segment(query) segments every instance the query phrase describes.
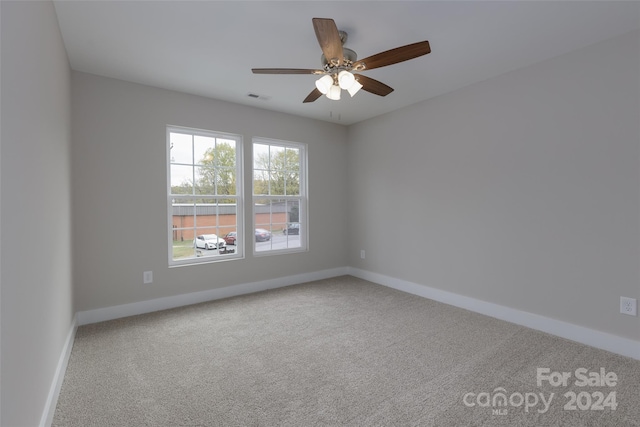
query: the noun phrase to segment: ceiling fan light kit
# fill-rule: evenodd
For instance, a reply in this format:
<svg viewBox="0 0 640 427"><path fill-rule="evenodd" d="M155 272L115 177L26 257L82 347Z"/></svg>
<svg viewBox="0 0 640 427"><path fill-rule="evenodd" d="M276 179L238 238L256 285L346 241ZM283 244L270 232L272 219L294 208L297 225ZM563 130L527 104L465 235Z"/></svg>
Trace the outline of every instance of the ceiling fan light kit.
<svg viewBox="0 0 640 427"><path fill-rule="evenodd" d="M337 85L332 85L327 94L326 95L329 99L334 100L340 100L341 94L341 90L339 86Z"/></svg>
<svg viewBox="0 0 640 427"><path fill-rule="evenodd" d="M352 98L363 86L356 79L354 75L348 71L343 70L338 73L337 78L333 75L325 75L316 81L315 84L318 90L332 100L340 100L340 92L342 89L347 90Z"/></svg>
<svg viewBox="0 0 640 427"><path fill-rule="evenodd" d="M317 80L315 84L317 88L321 93L326 95L327 94L334 83L332 76L328 75L324 75L324 76Z"/></svg>
<svg viewBox="0 0 640 427"><path fill-rule="evenodd" d="M347 90L352 86L355 81L355 78L353 74L348 71L344 70L343 70L339 72L338 77L339 85L341 89Z"/></svg>
<svg viewBox="0 0 640 427"><path fill-rule="evenodd" d="M340 100L341 89L347 90L352 97L361 89L379 96L385 96L392 92L392 88L383 83L360 74L353 74L352 70L358 72L386 66L413 59L431 52L429 41L418 42L379 53L361 60L357 60L357 55L353 50L343 47L347 39L347 32L338 31L334 20L326 18L313 18L312 20L317 39L323 52L321 59L323 66L323 70L305 69L261 68L251 69L256 74L302 74L323 75L315 83L316 88L302 101L305 103L314 101L324 94L331 100Z"/></svg>
<svg viewBox="0 0 640 427"><path fill-rule="evenodd" d="M363 85L361 84L356 80L354 82L347 90L349 93L352 98L359 90L363 88Z"/></svg>

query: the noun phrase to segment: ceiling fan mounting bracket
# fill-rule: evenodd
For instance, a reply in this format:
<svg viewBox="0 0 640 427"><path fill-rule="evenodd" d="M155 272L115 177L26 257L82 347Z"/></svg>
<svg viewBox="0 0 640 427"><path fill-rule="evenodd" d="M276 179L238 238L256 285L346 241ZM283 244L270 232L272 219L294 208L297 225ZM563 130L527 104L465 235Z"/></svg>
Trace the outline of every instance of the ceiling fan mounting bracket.
<svg viewBox="0 0 640 427"><path fill-rule="evenodd" d="M348 38L348 33L344 31L340 30L338 31L341 42L343 46L346 42Z"/></svg>

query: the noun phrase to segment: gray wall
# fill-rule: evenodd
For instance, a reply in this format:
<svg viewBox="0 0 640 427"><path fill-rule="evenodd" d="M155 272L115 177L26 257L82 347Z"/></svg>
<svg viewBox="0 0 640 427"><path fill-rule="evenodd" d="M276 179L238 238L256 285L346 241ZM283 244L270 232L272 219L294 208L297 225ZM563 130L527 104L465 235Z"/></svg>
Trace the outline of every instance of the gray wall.
<svg viewBox="0 0 640 427"><path fill-rule="evenodd" d="M2 116L1 197L1 284L1 409L3 426L38 426L64 343L71 326L74 311L72 305L70 158L70 72L66 54L61 38L53 5L49 2L2 2L0 3L2 40L1 111Z"/></svg>
<svg viewBox="0 0 640 427"><path fill-rule="evenodd" d="M640 245L639 179L640 175L640 35L637 31L570 53L353 126L349 127L349 189L350 265L359 268L637 340L640 339L640 318L619 315L619 296L640 297L639 269ZM360 249L366 249L366 260L360 260Z"/></svg>
<svg viewBox="0 0 640 427"><path fill-rule="evenodd" d="M106 78L73 72L73 143L72 158L74 233L74 274L77 310L81 311L298 274L346 266L347 252L343 240L347 232L346 203L346 128L342 126ZM309 252L254 258L249 250L241 260L184 267L168 268L166 189L166 128L168 124L240 134L244 137L245 201L249 209L251 201L251 139L256 136L308 143L310 246ZM153 270L154 284L143 285L142 275L144 270ZM245 229L252 230L251 211L246 209Z"/></svg>

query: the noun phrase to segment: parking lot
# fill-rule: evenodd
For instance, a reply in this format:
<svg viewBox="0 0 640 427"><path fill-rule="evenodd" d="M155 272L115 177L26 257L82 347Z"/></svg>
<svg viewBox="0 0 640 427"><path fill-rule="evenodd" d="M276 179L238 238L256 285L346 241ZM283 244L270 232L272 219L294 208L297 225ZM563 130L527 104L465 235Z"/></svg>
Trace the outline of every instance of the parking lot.
<svg viewBox="0 0 640 427"><path fill-rule="evenodd" d="M276 234L272 236L271 241L260 242L256 242L256 251L261 252L259 251L272 250L283 249L300 247L300 235L288 235Z"/></svg>
<svg viewBox="0 0 640 427"><path fill-rule="evenodd" d="M277 250L300 247L300 235L293 235L273 234L270 241L259 242L255 242L256 251L259 252L271 250ZM209 257L216 256L221 256L218 250L211 250L199 249L195 252L197 257L205 256ZM227 250L237 250L238 244L238 240L235 245L227 245Z"/></svg>

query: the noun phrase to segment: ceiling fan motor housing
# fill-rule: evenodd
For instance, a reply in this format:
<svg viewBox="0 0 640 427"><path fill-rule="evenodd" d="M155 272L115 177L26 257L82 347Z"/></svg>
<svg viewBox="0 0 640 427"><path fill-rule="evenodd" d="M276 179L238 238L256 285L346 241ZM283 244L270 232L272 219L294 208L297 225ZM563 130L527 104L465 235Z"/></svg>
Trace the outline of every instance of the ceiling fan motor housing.
<svg viewBox="0 0 640 427"><path fill-rule="evenodd" d="M357 56L356 52L348 48L343 47L343 53L344 61L345 65L349 63L349 67L357 60ZM329 64L329 62L323 53L321 56L321 62L323 67L324 67Z"/></svg>

